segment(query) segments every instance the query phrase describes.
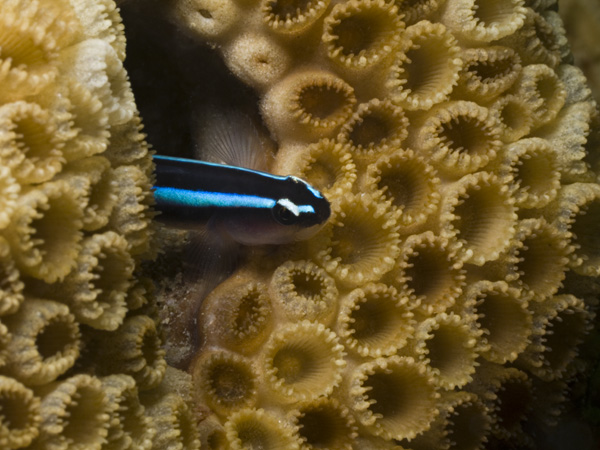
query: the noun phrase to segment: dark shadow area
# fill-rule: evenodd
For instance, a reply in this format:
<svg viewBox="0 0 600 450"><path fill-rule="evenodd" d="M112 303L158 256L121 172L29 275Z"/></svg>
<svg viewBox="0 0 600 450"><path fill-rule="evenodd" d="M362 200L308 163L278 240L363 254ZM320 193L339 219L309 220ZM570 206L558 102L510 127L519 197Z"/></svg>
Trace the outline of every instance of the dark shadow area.
<svg viewBox="0 0 600 450"><path fill-rule="evenodd" d="M221 59L219 51L192 37L169 21L169 2L150 0L138 1L132 0L121 5L121 13L125 27L127 40L127 57L124 64L129 74L133 92L144 123L144 129L148 136L148 141L159 154L192 157L195 131L194 117L199 113L216 108L220 110L234 109L243 111L256 121L260 120L257 106L258 96L249 88L232 75Z"/></svg>

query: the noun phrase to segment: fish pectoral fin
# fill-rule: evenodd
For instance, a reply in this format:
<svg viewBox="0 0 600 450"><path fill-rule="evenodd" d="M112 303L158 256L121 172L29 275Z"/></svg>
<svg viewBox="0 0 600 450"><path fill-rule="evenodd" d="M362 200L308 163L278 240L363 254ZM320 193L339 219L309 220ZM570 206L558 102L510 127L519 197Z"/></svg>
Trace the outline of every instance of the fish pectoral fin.
<svg viewBox="0 0 600 450"><path fill-rule="evenodd" d="M235 270L240 252L240 245L227 236L214 231L212 220L203 228L189 233L189 241L184 254L184 280L194 285L197 291L202 291L205 295L209 292Z"/></svg>
<svg viewBox="0 0 600 450"><path fill-rule="evenodd" d="M227 110L214 107L196 115L195 119L196 131L195 129L196 142L195 157L201 160L222 164L242 167L254 170L266 171L268 167L268 155L272 152L268 138L260 133L250 117L238 110Z"/></svg>
<svg viewBox="0 0 600 450"><path fill-rule="evenodd" d="M169 315L165 328L168 337L166 358L169 365L186 371L198 348L202 346L204 339L200 334L197 318L203 301L209 293L235 270L240 250L240 246L229 238L221 236L207 228L206 230L188 232L189 240L182 255L183 279L186 294L180 297Z"/></svg>

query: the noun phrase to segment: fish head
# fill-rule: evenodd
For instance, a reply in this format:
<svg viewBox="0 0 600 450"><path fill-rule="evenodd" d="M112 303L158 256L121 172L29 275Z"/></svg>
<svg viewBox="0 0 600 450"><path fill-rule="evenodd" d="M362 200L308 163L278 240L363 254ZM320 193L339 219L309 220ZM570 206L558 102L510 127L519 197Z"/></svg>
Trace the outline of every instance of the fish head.
<svg viewBox="0 0 600 450"><path fill-rule="evenodd" d="M273 218L277 224L281 226L283 230L291 231L294 235L292 240L298 241L308 239L320 230L330 217L331 213L330 203L321 192L302 179L292 176L285 178L286 189L283 189L281 195L277 200L271 211Z"/></svg>
<svg viewBox="0 0 600 450"><path fill-rule="evenodd" d="M227 221L226 228L230 236L236 241L245 245L282 244L308 239L315 234L325 225L331 214L331 210L329 202L319 191L303 180L292 176L288 176L276 186L272 195L271 205L267 208L257 208L251 211L245 211L243 221L233 217Z"/></svg>

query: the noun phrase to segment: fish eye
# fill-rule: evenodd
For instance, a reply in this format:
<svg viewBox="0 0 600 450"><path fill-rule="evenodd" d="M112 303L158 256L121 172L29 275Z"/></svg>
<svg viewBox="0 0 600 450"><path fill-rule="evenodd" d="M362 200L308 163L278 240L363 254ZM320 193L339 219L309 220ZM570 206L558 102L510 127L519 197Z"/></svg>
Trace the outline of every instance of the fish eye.
<svg viewBox="0 0 600 450"><path fill-rule="evenodd" d="M284 225L288 225L294 223L297 216L291 209L280 203L277 203L272 210L274 218L280 223Z"/></svg>

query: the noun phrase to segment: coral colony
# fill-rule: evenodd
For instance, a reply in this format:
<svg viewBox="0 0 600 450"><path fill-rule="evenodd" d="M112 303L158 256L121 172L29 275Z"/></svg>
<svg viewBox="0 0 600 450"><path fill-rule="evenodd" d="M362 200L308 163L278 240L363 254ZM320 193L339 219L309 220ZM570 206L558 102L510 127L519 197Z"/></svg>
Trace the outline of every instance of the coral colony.
<svg viewBox="0 0 600 450"><path fill-rule="evenodd" d="M188 373L166 366L161 327L168 338L166 349L175 349L184 336L161 321L165 292L156 295L147 271L162 242L152 219L152 163L124 66L125 40L119 14L112 0L3 0L0 5L0 449L150 449L437 449L536 448L536 433L557 422L573 381L588 368L578 352L594 318L600 268L599 112L581 71L568 63L569 49L554 1L492 0L385 1L381 0L175 0L169 4L172 19L191 35L217 46L230 70L258 93L262 118L278 147L271 172L299 176L323 192L332 203L331 221L313 238L263 253L255 252L203 300L198 320L199 341Z"/></svg>

